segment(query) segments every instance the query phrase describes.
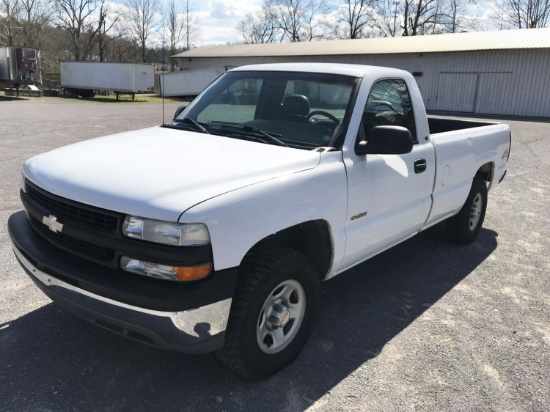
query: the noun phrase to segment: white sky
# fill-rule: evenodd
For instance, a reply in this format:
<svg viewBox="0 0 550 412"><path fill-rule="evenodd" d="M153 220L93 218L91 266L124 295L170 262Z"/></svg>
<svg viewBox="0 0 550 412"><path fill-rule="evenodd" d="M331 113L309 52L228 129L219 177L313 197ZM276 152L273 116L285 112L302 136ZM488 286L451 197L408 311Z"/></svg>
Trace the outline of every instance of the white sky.
<svg viewBox="0 0 550 412"><path fill-rule="evenodd" d="M240 21L243 20L246 14L260 8L263 2L262 0L192 0L191 4L192 8L198 15L200 31L198 39L193 46L199 46L209 44L225 44L229 42L233 43L243 41L235 28Z"/></svg>
<svg viewBox="0 0 550 412"><path fill-rule="evenodd" d="M237 43L242 42L242 38L236 28L237 24L244 19L245 15L261 8L264 0L191 0L190 4L192 12L198 17L199 22L198 26L200 31L196 39L191 43L194 47L211 44L218 44ZM498 29L491 18L494 18L494 0L478 0L474 2L464 0L465 15L475 16L479 19L480 25L475 30L485 30ZM161 44L161 40L153 37L153 42ZM166 4L167 0L161 0L161 4ZM124 0L115 0L122 3Z"/></svg>

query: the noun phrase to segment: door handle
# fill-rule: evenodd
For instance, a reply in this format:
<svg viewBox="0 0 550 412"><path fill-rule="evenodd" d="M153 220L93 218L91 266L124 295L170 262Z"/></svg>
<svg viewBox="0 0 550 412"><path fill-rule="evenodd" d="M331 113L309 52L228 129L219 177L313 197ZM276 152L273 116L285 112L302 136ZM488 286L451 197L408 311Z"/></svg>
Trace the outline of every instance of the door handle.
<svg viewBox="0 0 550 412"><path fill-rule="evenodd" d="M427 167L427 163L425 159L416 159L414 163L414 170L416 174L417 174L421 173L425 171Z"/></svg>

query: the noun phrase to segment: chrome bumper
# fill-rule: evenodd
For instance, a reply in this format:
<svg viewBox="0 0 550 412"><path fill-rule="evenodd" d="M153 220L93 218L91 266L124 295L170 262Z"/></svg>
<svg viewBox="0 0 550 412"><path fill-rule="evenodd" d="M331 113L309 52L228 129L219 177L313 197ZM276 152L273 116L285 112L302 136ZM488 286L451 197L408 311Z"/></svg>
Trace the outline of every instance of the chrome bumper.
<svg viewBox="0 0 550 412"><path fill-rule="evenodd" d="M41 290L55 302L69 311L95 324L132 339L157 347L191 353L205 353L221 348L223 344L224 333L227 325L232 299L230 298L194 309L177 312L165 312L146 309L130 305L94 294L53 277L37 268L12 244L13 249L18 260L34 282Z"/></svg>

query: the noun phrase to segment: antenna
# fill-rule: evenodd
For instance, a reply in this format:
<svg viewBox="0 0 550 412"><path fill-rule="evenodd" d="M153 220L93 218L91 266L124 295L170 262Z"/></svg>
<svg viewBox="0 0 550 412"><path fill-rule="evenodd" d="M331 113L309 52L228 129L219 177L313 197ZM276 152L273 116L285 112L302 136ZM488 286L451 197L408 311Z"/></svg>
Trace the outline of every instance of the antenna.
<svg viewBox="0 0 550 412"><path fill-rule="evenodd" d="M164 88L165 74L165 48L166 50L165 43L165 31L163 26L162 35L162 72L161 76L162 76L161 80L159 83L162 99L162 123L164 126L165 122L165 92Z"/></svg>

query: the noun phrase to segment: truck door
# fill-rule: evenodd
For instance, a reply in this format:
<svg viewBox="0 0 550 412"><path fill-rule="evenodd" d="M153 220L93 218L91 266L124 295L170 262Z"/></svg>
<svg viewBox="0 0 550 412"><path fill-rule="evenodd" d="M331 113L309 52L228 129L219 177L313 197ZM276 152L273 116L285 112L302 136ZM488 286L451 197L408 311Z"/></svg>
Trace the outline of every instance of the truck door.
<svg viewBox="0 0 550 412"><path fill-rule="evenodd" d="M369 93L362 117L357 139L362 140L368 137L371 128L378 125L396 125L408 128L413 137L414 143L412 152L404 155L357 155L352 148L344 153L344 161L348 177L348 211L346 227L346 252L341 268L345 268L369 257L418 232L427 218L430 206L433 181L434 159L433 148L430 142L425 142L424 136L418 139L411 98L405 81L401 79L384 79L374 83Z"/></svg>

